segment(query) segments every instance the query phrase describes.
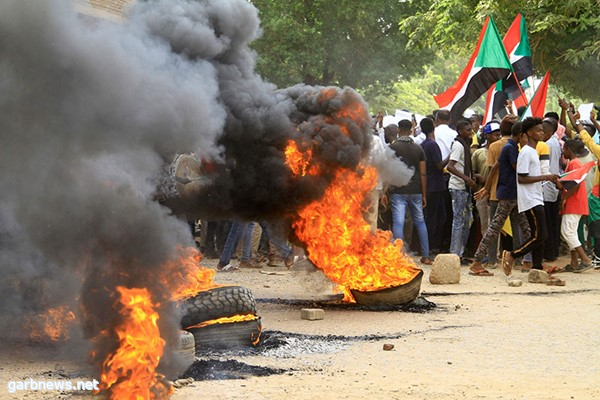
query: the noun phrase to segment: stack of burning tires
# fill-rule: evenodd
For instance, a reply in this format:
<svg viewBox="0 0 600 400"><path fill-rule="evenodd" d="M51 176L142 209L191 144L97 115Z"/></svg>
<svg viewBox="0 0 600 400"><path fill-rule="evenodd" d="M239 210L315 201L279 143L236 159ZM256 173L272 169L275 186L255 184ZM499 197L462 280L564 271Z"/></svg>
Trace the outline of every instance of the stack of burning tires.
<svg viewBox="0 0 600 400"><path fill-rule="evenodd" d="M262 330L260 317L256 315L256 305L254 297L249 289L239 286L222 286L200 292L195 296L187 299L181 303L182 318L181 323L183 329L194 335L196 352L208 349L226 349L244 346L253 346L259 343Z"/></svg>

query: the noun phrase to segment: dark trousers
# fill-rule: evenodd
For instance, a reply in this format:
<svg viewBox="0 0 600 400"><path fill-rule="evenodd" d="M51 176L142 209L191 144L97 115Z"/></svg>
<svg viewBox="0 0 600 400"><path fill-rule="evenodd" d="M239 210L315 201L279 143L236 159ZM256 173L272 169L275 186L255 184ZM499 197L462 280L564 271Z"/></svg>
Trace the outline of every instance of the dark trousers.
<svg viewBox="0 0 600 400"><path fill-rule="evenodd" d="M542 205L538 205L524 212L529 224L531 233L530 238L523 243L520 247L512 252L513 257L516 258L522 257L531 251L532 254L533 269L543 269L542 263L543 255L543 246L547 236L546 220L545 215L544 208Z"/></svg>
<svg viewBox="0 0 600 400"><path fill-rule="evenodd" d="M560 226L561 222L559 210L560 204L560 195L556 202L544 202L544 208L548 235L546 240L544 243L544 248L543 257L549 261L553 261L558 258L560 246Z"/></svg>
<svg viewBox="0 0 600 400"><path fill-rule="evenodd" d="M426 198L427 202L427 206L424 210L425 218L428 234L429 244L429 248L438 251L442 249L443 228L447 219L445 199L445 191L440 191L436 192L428 192Z"/></svg>

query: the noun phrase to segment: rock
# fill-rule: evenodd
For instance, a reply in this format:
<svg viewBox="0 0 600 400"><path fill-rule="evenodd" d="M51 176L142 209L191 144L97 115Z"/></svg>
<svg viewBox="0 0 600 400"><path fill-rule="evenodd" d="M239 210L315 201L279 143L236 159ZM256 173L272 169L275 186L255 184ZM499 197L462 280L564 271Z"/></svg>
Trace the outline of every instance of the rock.
<svg viewBox="0 0 600 400"><path fill-rule="evenodd" d="M528 281L531 283L541 283L545 284L548 282L549 278L549 274L542 270L533 269L529 272L528 277Z"/></svg>
<svg viewBox="0 0 600 400"><path fill-rule="evenodd" d="M518 287L522 286L523 282L521 279L510 279L507 281L508 285L509 286L514 287Z"/></svg>
<svg viewBox="0 0 600 400"><path fill-rule="evenodd" d="M433 262L429 279L430 283L435 284L455 284L460 282L460 256L453 254L438 254L435 258Z"/></svg>
<svg viewBox="0 0 600 400"><path fill-rule="evenodd" d="M321 309L302 309L301 312L301 319L312 320L320 320L324 319L324 311Z"/></svg>
<svg viewBox="0 0 600 400"><path fill-rule="evenodd" d="M394 345L392 344L384 344L383 346L383 350L385 351L389 351L393 349L394 349Z"/></svg>

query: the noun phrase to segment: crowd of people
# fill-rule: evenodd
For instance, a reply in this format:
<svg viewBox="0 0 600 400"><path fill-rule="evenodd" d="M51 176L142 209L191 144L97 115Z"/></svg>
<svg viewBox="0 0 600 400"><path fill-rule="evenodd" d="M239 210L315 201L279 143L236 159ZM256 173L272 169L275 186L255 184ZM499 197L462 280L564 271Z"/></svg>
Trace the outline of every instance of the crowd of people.
<svg viewBox="0 0 600 400"><path fill-rule="evenodd" d="M549 112L543 117L522 117L525 107L515 111L509 102L505 117L482 124L482 116L475 114L468 119L452 121L449 110L436 110L418 123L405 119L383 128L381 114L374 118L374 134L388 145L401 160L415 172L407 186L382 188L377 221L380 229L391 229L394 238L403 240L406 251L419 256L422 264L431 264L433 256L440 253L453 253L460 257L461 264L469 267L469 274L477 276L492 276L491 270L499 267L509 276L517 264L523 271L542 270L552 274L558 272L584 272L594 267L596 258L593 245L600 248L600 204L598 188L600 181L596 162L600 155L600 147L593 138L600 127L593 109L589 116L579 116L572 103L559 98L561 113ZM567 265L556 265L561 247L571 255ZM589 170L587 177L581 181L569 178Z"/></svg>
<svg viewBox="0 0 600 400"><path fill-rule="evenodd" d="M422 264L430 265L435 255L442 253L455 253L473 276L493 276L492 270L499 267L509 276L516 264L523 271L544 270L550 273L563 272L583 272L594 267L594 261L600 261L600 173L595 165L600 155L600 145L593 139L600 127L594 111L583 117L578 114L572 104L559 98L561 114L550 112L542 118L532 117L522 118L523 109L514 110L509 103L505 117L484 124L482 115L474 114L468 119L452 121L449 110L437 110L420 121L406 119L383 127L381 113L374 118L374 137L371 157L378 157L388 147L414 172L407 185L384 187L380 180L369 196L365 217L373 229L391 230L394 238L404 241L404 250L419 258ZM300 258L301 251L290 246L274 226L264 222L202 221L199 247L206 257L219 259L217 271L232 272L244 268L260 268L266 265L283 265L289 267ZM565 185L560 177L587 166L591 168L584 180ZM570 253L570 262L565 265L555 265L561 248ZM235 258L240 260L236 267L230 261Z"/></svg>

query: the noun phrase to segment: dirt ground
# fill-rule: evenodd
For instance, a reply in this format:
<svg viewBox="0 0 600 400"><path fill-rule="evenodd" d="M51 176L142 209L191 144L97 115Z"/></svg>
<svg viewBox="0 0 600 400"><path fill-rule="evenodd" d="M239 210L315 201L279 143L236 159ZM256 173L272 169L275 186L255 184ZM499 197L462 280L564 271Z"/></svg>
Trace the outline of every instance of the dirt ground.
<svg viewBox="0 0 600 400"><path fill-rule="evenodd" d="M438 305L433 311L422 313L395 311L372 312L343 309L326 309L324 320L310 321L300 319L301 304L286 300L324 300L332 294L331 287L323 278L321 273L299 263L290 272L283 267L244 270L236 273L218 273L215 278L218 283L237 284L250 288L257 299L257 307L265 330L316 335L342 335L348 338L348 345L335 351L321 350L316 346L310 351L289 357L270 357L263 355L223 356L221 360L235 359L249 365L285 369L284 374L244 379L197 381L174 392L173 400L205 398L228 399L386 399L594 399L600 398L600 270L592 270L582 274L564 273L558 275L568 283L563 287L527 283L526 274L517 271L512 275L523 280L522 287L509 287L501 271L496 269L493 277L469 277L467 267L463 267L460 284L453 285L431 285L428 280L430 267L424 266L422 296ZM82 367L52 349L17 346L2 357L0 369L0 399L75 399L92 397L82 393L20 391L13 394L7 393L6 382L12 379L40 379L52 371L55 380L57 368L66 376L77 376ZM363 335L382 335L384 339L352 340ZM214 267L217 260L203 260L204 265ZM394 344L394 350L384 351L383 344ZM561 266L568 261L562 257L555 264Z"/></svg>

